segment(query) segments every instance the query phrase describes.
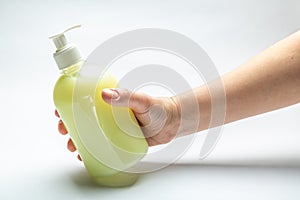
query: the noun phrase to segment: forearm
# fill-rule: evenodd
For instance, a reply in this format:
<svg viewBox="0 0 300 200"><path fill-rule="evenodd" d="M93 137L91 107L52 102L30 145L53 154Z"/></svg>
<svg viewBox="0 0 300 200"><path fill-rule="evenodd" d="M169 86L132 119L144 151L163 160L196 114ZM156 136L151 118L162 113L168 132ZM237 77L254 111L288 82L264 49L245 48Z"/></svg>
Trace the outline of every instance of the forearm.
<svg viewBox="0 0 300 200"><path fill-rule="evenodd" d="M272 46L251 60L235 70L222 77L226 93L227 107L226 122L230 122L277 109L297 103L300 101L300 31L294 34Z"/></svg>
<svg viewBox="0 0 300 200"><path fill-rule="evenodd" d="M222 76L221 78L224 87L226 99L226 112L224 124L252 116L288 106L300 102L300 30L298 32L279 42L264 51L246 63L229 73ZM199 104L200 120L198 131L206 129L210 127L211 119L211 94L209 83L193 90L194 94L196 94ZM188 107L188 102L184 102L180 104ZM181 95L192 95L187 93Z"/></svg>

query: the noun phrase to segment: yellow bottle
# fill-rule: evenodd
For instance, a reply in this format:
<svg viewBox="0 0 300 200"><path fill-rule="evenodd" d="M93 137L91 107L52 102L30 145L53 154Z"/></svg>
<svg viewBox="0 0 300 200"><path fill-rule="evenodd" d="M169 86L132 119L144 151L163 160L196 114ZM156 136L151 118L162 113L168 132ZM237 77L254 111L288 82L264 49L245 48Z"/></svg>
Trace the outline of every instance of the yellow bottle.
<svg viewBox="0 0 300 200"><path fill-rule="evenodd" d="M127 108L113 107L102 100L101 91L105 88L112 88L117 87L117 81L110 75L105 74L99 82L89 77L85 77L80 73L80 69L84 62L77 48L73 45L69 45L63 33L79 26L74 26L59 34L51 37L57 49L53 56L62 74L56 83L53 95L55 106L71 137L83 161L86 168L92 179L97 183L105 186L118 187L131 185L138 179L138 174L126 171L133 166L147 153L148 147L147 143L137 122L131 110Z"/></svg>

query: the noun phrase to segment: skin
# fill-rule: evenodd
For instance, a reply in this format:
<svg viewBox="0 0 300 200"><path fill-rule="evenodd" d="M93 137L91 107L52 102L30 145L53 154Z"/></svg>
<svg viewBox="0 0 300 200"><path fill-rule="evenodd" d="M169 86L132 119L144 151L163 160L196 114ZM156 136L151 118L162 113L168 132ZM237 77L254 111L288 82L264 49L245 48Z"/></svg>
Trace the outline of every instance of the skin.
<svg viewBox="0 0 300 200"><path fill-rule="evenodd" d="M228 123L292 105L300 102L300 30L273 45L234 70L224 75L220 79L224 86L226 98L226 113L225 118L221 123L211 124L211 97L209 87L213 82L203 85L192 90L172 97L163 97L165 98L154 97L141 93L133 93L127 90L116 88L103 90L101 95L106 102L114 106L124 106L132 109L150 146L168 143L174 138L204 130L210 127ZM60 119L58 126L59 132L64 135L68 133ZM197 98L198 110L191 106L190 100L194 94ZM72 152L77 151L71 139L70 138L67 144L68 149ZM190 111L186 116L181 113L183 106L185 110ZM56 117L60 115L55 111ZM217 93L219 88L215 88ZM200 116L196 114L200 111ZM78 154L78 159L81 159Z"/></svg>

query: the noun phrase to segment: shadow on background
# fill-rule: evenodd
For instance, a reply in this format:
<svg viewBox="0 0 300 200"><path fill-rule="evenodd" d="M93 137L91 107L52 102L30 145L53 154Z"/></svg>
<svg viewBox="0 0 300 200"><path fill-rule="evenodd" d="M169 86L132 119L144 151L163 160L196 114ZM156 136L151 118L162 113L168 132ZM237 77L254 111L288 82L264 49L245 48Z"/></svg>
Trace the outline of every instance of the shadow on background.
<svg viewBox="0 0 300 200"><path fill-rule="evenodd" d="M261 179L274 179L284 181L285 178L292 177L300 178L300 158L294 159L290 158L279 158L275 159L269 158L271 159L257 160L240 159L221 161L204 161L180 163L176 163L157 171L141 175L138 181L133 186L120 188L112 188L100 186L93 183L84 168L72 171L68 174L71 181L77 189L86 192L100 192L98 191L106 192L130 190L149 185L155 184L170 183L170 181L174 180L174 182L199 182L200 186L202 181L212 184L217 183L224 182L248 180L258 181ZM155 167L159 163L146 163Z"/></svg>

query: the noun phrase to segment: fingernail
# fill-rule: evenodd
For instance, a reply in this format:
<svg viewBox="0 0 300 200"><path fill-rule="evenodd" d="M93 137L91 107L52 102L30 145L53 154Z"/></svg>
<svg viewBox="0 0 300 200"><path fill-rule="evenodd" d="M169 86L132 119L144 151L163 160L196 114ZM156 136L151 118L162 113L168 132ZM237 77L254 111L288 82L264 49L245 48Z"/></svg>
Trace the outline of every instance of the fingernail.
<svg viewBox="0 0 300 200"><path fill-rule="evenodd" d="M55 114L57 117L61 117L60 116L57 110L55 110Z"/></svg>
<svg viewBox="0 0 300 200"><path fill-rule="evenodd" d="M109 98L116 100L119 98L119 92L117 90L113 89L103 89L103 91L108 97L109 95Z"/></svg>
<svg viewBox="0 0 300 200"><path fill-rule="evenodd" d="M78 160L82 161L82 159L80 155L78 154L77 156Z"/></svg>

